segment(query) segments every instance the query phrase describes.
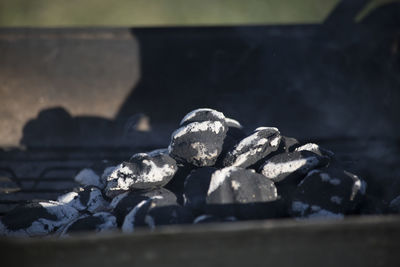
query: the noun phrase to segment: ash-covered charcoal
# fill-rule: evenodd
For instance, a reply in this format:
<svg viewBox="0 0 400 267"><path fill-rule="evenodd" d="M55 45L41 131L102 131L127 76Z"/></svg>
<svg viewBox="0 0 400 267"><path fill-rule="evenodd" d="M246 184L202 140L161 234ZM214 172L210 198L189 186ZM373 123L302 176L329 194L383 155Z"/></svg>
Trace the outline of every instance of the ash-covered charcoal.
<svg viewBox="0 0 400 267"><path fill-rule="evenodd" d="M232 216L222 218L211 215L204 214L199 216L194 219L193 224L201 224L208 223L227 222L234 222L239 220L237 218Z"/></svg>
<svg viewBox="0 0 400 267"><path fill-rule="evenodd" d="M280 182L286 180L285 182L289 182L297 184L310 170L327 165L329 163L329 159L325 157L322 157L312 152L308 151L294 151L296 152L284 153L276 155L268 160L262 165L260 169L260 173L269 179L275 182Z"/></svg>
<svg viewBox="0 0 400 267"><path fill-rule="evenodd" d="M170 155L179 162L191 164L198 167L214 165L218 158L221 152L228 127L226 127L224 122L218 121L205 121L201 122L192 122L178 129L172 134L169 149Z"/></svg>
<svg viewBox="0 0 400 267"><path fill-rule="evenodd" d="M107 185L105 189L105 194L111 198L126 191L144 189L149 189L163 186L169 182L175 174L178 169L175 160L166 154L160 153L156 154L140 153L133 156L128 162L124 162L114 169L107 179Z"/></svg>
<svg viewBox="0 0 400 267"><path fill-rule="evenodd" d="M184 207L180 206L177 202L170 199L166 199L162 196L154 196L146 200L143 200L130 211L125 218L122 227L122 232L133 232L137 228L146 228L153 229L157 226L165 225L178 224L188 224L193 222L193 216L190 210Z"/></svg>
<svg viewBox="0 0 400 267"><path fill-rule="evenodd" d="M277 150L279 146L281 137L278 129L273 127L261 127L256 129L254 133L240 141L232 150L228 152L223 160L223 165L227 167L232 166L246 168L251 166L263 159L271 153Z"/></svg>
<svg viewBox="0 0 400 267"><path fill-rule="evenodd" d="M216 121L225 122L226 119L223 113L213 109L207 108L200 108L195 110L194 110L185 115L181 122L180 121L180 126L183 126L189 124L193 122Z"/></svg>
<svg viewBox="0 0 400 267"><path fill-rule="evenodd" d="M232 166L213 172L206 198L206 213L217 216L222 217L234 216L241 219L257 219L278 217L279 210L277 189L272 181L257 173L253 170L249 170L238 167Z"/></svg>
<svg viewBox="0 0 400 267"><path fill-rule="evenodd" d="M0 235L21 236L43 236L51 233L66 225L79 216L78 210L68 205L63 204L56 201L40 201L18 206L0 219Z"/></svg>
<svg viewBox="0 0 400 267"><path fill-rule="evenodd" d="M121 226L127 214L136 206L141 202L155 196L159 196L163 197L164 201L170 203L177 203L177 198L174 193L164 188L158 188L151 190L145 190L126 192L115 197L110 204L110 208L113 212L117 219L118 226Z"/></svg>
<svg viewBox="0 0 400 267"><path fill-rule="evenodd" d="M310 218L342 218L346 214L351 214L355 212L366 192L366 183L357 176L346 171L332 167L327 167L320 169L311 171L298 186L294 193L293 201L289 212L295 217Z"/></svg>
<svg viewBox="0 0 400 267"><path fill-rule="evenodd" d="M314 153L322 157L327 157L331 158L335 155L334 154L332 151L325 149L314 143L308 143L306 144L296 148L295 151L309 151Z"/></svg>
<svg viewBox="0 0 400 267"><path fill-rule="evenodd" d="M298 140L294 138L290 137L283 136L281 135L280 143L278 149L274 151L269 154L262 160L250 167L256 170L260 169L260 168L266 161L279 154L287 153L295 151L295 150L300 144Z"/></svg>
<svg viewBox="0 0 400 267"><path fill-rule="evenodd" d="M400 213L400 196L392 200L389 205L386 201L399 194L394 188L392 194L384 201L374 194L365 195L366 183L353 174L342 170L342 166L332 152L312 143L302 145L294 138L283 136L276 127L260 127L248 136L240 123L218 111L206 107L189 112L182 120L179 128L172 133L169 147L133 155L129 160L114 166L115 162L101 161L79 172L74 180L83 186L59 197L57 201L38 201L18 207L0 219L0 235L41 236L51 234L65 236L86 231L101 232L121 228L123 232L132 232L138 228L153 229L157 226L175 224L196 224L242 220L280 218L290 216L297 218L341 218L348 214Z"/></svg>
<svg viewBox="0 0 400 267"><path fill-rule="evenodd" d="M111 231L117 229L117 225L115 216L110 213L106 212L100 212L92 215L83 215L67 225L62 231L61 236L66 237L77 233L84 232L92 231L97 232L106 232Z"/></svg>
<svg viewBox="0 0 400 267"><path fill-rule="evenodd" d="M87 186L83 188L82 187L78 188L71 192L69 192L63 195L59 196L57 200L61 203L68 205L80 211L88 211L92 213L103 211L108 209L109 204L104 198L101 190L96 187L92 186Z"/></svg>
<svg viewBox="0 0 400 267"><path fill-rule="evenodd" d="M206 201L207 194L211 179L212 174L218 169L211 167L204 167L192 171L186 178L184 185L184 205L192 210L194 214L199 214L204 213L205 209Z"/></svg>
<svg viewBox="0 0 400 267"><path fill-rule="evenodd" d="M99 175L93 170L89 168L86 168L82 170L75 176L74 180L83 186L95 186L101 189L102 189L106 186L105 185L104 181L102 181Z"/></svg>
<svg viewBox="0 0 400 267"><path fill-rule="evenodd" d="M226 120L226 124L228 128L225 139L224 140L222 151L215 165L217 167L224 168L223 161L226 157L228 152L233 150L236 145L243 139L247 136L241 124L235 120L227 118Z"/></svg>

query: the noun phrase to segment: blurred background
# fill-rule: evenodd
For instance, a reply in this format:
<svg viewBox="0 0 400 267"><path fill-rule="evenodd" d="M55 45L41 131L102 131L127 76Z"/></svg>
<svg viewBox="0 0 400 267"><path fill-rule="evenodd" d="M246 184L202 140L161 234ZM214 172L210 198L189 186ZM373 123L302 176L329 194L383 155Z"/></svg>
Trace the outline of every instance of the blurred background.
<svg viewBox="0 0 400 267"><path fill-rule="evenodd" d="M0 27L55 27L88 26L155 26L234 25L305 23L321 23L340 1L336 0L235 0L134 0L121 0L117 1L99 0L0 0ZM359 13L356 18L358 20L365 16L372 10L382 5L397 0L372 0Z"/></svg>

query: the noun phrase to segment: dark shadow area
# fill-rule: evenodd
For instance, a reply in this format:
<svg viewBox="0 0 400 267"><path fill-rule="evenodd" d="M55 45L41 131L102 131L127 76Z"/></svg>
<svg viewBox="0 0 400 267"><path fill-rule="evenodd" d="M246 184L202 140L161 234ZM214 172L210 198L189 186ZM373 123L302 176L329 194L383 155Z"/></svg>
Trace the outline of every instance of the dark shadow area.
<svg viewBox="0 0 400 267"><path fill-rule="evenodd" d="M361 0L352 1L341 1L323 24L307 25L290 25L219 27L145 28L131 29L131 35L138 41L140 49L140 81L132 89L114 119L92 116L72 116L62 107L51 108L41 111L38 117L26 123L21 141L26 150L0 151L1 168L18 169L14 177L27 178L25 187L34 192L48 192L51 186L33 190L30 176L39 176L46 168L60 165L78 169L89 166L104 159L126 159L133 153L167 146L172 132L186 112L199 107L210 107L224 112L227 116L237 119L250 131L259 126L277 126L284 135L317 142L334 151L346 162L355 166L353 171L370 180L372 185L378 188L400 185L392 180L399 176L398 159L400 126L400 3L393 3L381 6L368 15L359 23L354 22L356 16L368 1ZM143 126L149 120L149 127Z"/></svg>

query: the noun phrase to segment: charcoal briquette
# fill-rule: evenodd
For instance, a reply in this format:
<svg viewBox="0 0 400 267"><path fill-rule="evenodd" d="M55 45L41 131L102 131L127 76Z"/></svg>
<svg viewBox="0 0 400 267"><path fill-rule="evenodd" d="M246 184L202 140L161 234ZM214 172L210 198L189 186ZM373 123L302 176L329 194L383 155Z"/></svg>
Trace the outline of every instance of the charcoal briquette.
<svg viewBox="0 0 400 267"><path fill-rule="evenodd" d="M169 146L169 154L178 161L186 164L190 164L197 167L207 166L211 166L215 164L222 150L224 141L228 127L226 127L224 122L218 121L205 121L201 122L193 122L181 127L174 132L171 137L171 142Z"/></svg>
<svg viewBox="0 0 400 267"><path fill-rule="evenodd" d="M66 225L79 216L79 212L74 208L56 201L43 201L33 202L18 206L1 218L0 223L0 235L23 236L43 236L51 233Z"/></svg>
<svg viewBox="0 0 400 267"><path fill-rule="evenodd" d="M320 169L312 170L299 184L294 193L293 200L290 212L294 217L313 218L341 218L346 214L352 214L357 208L357 206L365 195L366 191L366 183L357 176L349 172L333 167L327 167Z"/></svg>
<svg viewBox="0 0 400 267"><path fill-rule="evenodd" d="M168 155L163 153L156 154L148 153L140 153L131 157L131 159L127 162L122 163L115 168L107 178L107 185L105 189L105 194L111 198L126 191L148 189L159 187L163 186L169 182L175 174L178 168L175 160Z"/></svg>
<svg viewBox="0 0 400 267"><path fill-rule="evenodd" d="M224 167L233 166L245 168L249 167L255 164L263 159L271 153L277 150L279 146L281 137L278 129L273 127L258 127L254 133L240 141L232 150L228 152L223 160Z"/></svg>
<svg viewBox="0 0 400 267"><path fill-rule="evenodd" d="M66 226L62 231L61 236L68 236L83 232L93 231L98 233L111 231L117 229L117 225L115 216L110 213L106 212L101 212L90 215L83 215L73 221Z"/></svg>

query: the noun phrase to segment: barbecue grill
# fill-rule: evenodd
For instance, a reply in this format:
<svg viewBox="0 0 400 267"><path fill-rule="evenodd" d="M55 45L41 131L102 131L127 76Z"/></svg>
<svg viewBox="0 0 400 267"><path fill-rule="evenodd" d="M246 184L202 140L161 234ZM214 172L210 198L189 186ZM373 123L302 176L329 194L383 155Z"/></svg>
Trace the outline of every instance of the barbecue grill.
<svg viewBox="0 0 400 267"><path fill-rule="evenodd" d="M282 266L330 265L397 266L400 232L398 215L382 215L385 211L374 201L378 199L386 204L400 194L399 144L400 128L400 20L384 20L387 7L377 10L359 23L350 22L343 13L331 14L325 23L316 25L139 28L61 29L0 29L1 64L0 68L1 91L0 126L0 217L18 204L34 199L53 199L77 186L73 178L84 167L100 168L126 160L134 153L167 146L172 132L184 113L201 106L209 106L237 119L249 129L264 125L277 126L281 131L304 141L316 142L333 151L346 167L367 181L371 205L366 208L372 216L357 216L338 221L310 221L276 220L192 226L169 226L151 232L143 230L131 235L114 234L95 236L89 234L62 240L0 238L1 259L8 265L54 266L74 265L123 266L130 264L203 265L278 264ZM397 4L391 8L399 12Z"/></svg>

